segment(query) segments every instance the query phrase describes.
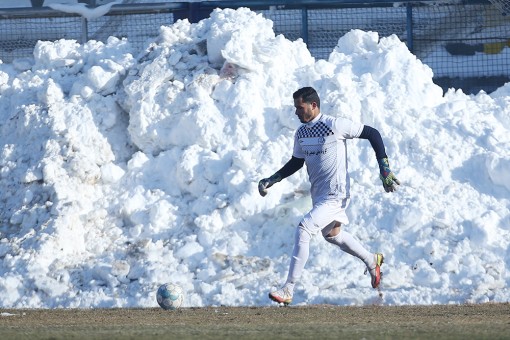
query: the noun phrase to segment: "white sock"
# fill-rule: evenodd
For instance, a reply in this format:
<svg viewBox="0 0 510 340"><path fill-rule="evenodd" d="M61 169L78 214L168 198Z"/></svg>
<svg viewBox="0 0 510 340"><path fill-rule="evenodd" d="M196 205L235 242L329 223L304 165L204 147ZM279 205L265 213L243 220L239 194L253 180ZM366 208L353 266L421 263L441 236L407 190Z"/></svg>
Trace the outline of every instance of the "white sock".
<svg viewBox="0 0 510 340"><path fill-rule="evenodd" d="M288 275L285 285L292 292L294 288L295 284L300 278L305 265L308 259L309 255L309 245L312 235L305 229L300 225L296 228L295 237L295 242Z"/></svg>
<svg viewBox="0 0 510 340"><path fill-rule="evenodd" d="M368 268L374 267L374 254L365 249L361 243L357 240L349 233L343 230L341 230L339 234L335 236L331 237L324 237L328 242L336 245L340 247L340 249L362 260Z"/></svg>

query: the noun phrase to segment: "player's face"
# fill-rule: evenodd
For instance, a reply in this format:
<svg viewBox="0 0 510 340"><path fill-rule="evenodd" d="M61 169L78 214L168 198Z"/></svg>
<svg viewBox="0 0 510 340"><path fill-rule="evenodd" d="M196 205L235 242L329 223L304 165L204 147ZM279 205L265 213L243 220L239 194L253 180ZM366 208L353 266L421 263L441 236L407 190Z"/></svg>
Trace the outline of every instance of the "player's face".
<svg viewBox="0 0 510 340"><path fill-rule="evenodd" d="M316 102L309 103L303 102L302 98L298 98L294 99L294 105L296 109L295 113L298 117L301 123L307 123L311 121L318 115L319 111L318 107Z"/></svg>

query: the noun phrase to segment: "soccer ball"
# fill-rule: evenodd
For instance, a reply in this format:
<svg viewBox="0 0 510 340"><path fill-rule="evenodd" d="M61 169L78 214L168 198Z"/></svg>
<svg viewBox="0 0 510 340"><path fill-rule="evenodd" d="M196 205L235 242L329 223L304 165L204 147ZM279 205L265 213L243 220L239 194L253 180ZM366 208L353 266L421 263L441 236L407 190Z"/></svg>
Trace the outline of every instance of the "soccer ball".
<svg viewBox="0 0 510 340"><path fill-rule="evenodd" d="M174 283L167 283L162 285L158 288L157 295L156 294L158 304L165 310L174 310L178 308L182 305L184 297L183 289L178 285Z"/></svg>

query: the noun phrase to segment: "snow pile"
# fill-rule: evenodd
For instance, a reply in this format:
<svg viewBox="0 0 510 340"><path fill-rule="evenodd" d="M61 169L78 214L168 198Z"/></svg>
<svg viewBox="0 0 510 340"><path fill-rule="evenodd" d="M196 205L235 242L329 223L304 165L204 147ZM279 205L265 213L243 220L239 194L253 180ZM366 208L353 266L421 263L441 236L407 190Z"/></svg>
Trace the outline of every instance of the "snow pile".
<svg viewBox="0 0 510 340"><path fill-rule="evenodd" d="M311 256L295 296L295 303L373 304L422 304L509 301L510 228L510 136L510 89L508 85L489 95L470 96L452 90L443 97L441 88L433 84L431 69L418 61L396 37L381 38L374 32L353 31L340 38L328 60L314 60L302 40L292 42L273 33L272 22L244 8L217 10L196 25L183 20L162 29L160 35L142 55L133 55L128 41L112 38L105 44L93 41L81 45L73 41L39 42L34 51L34 59L0 65L0 122L1 126L0 187L2 191L0 218L0 307L92 307L157 306L155 295L158 285L173 280L186 290L186 306L225 305L268 305L267 292L284 281L293 244L294 228L310 206L307 177L304 170L274 186L265 198L258 196L257 181L279 169L291 156L294 131L299 125L293 109L292 93L301 86L314 86L321 95L321 111L369 124L382 132L392 167L402 184L397 194L386 194L380 183L374 154L368 141L354 140L349 143L349 164L353 182L348 230L371 249L386 254L381 298L371 287L361 262L316 237L312 242Z"/></svg>

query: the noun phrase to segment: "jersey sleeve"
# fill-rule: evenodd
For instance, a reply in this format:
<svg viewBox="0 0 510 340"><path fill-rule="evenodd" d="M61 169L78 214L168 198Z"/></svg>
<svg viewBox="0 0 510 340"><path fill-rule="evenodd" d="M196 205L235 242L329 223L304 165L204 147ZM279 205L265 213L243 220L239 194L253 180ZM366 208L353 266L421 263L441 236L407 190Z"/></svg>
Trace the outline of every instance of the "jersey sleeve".
<svg viewBox="0 0 510 340"><path fill-rule="evenodd" d="M351 121L351 120L344 118L337 118L333 125L333 131L337 134L343 139L347 139L358 138L361 134L363 130L364 125L360 123Z"/></svg>

